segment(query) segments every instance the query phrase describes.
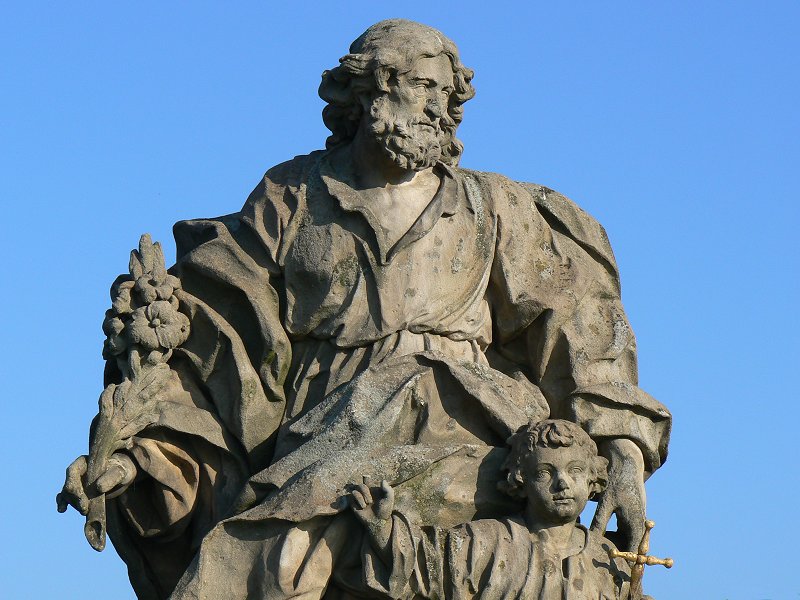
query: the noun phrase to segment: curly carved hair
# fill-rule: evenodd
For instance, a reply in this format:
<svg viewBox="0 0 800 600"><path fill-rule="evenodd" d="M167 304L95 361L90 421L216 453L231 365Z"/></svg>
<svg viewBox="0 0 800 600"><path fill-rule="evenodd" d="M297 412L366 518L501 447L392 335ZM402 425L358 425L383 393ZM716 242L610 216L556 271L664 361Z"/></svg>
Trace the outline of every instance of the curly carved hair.
<svg viewBox="0 0 800 600"><path fill-rule="evenodd" d="M453 134L463 118L463 104L476 94L471 82L474 72L461 64L457 48L453 42L436 29L414 22L401 19L389 19L373 25L351 44L348 54L339 60L340 65L323 73L318 95L327 103L322 114L325 125L332 132L326 141L326 147L330 149L346 143L353 139L357 131L364 111L362 98L376 93L389 93L390 80L411 70L416 60L423 57L434 57L444 54L450 59L454 76L454 92L450 95L445 122L450 130L446 147L442 147L442 162L455 167L463 151L463 146Z"/></svg>
<svg viewBox="0 0 800 600"><path fill-rule="evenodd" d="M507 443L512 448L502 468L508 471L506 478L497 485L500 489L511 496L519 498L524 497L523 487L524 479L522 464L525 457L529 456L537 447L550 448L571 447L575 445L583 448L587 455L589 470L589 499L593 498L606 488L608 481L607 469L608 461L603 457L599 456L596 444L582 428L571 422L563 420L547 420L539 422L534 422L522 427L508 439Z"/></svg>

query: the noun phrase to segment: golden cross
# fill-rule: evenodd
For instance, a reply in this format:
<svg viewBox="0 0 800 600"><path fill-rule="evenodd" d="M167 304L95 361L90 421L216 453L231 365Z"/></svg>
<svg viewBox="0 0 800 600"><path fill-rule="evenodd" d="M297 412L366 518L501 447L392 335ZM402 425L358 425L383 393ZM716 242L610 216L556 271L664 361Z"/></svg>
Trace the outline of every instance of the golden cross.
<svg viewBox="0 0 800 600"><path fill-rule="evenodd" d="M652 520L645 520L645 531L639 546L637 553L629 552L621 552L615 549L609 549L608 554L611 559L618 558L622 558L631 564L630 597L633 600L638 600L643 596L642 581L645 565L662 565L670 569L674 563L673 558L668 558L662 559L647 555L649 548L650 531L654 528L655 524Z"/></svg>

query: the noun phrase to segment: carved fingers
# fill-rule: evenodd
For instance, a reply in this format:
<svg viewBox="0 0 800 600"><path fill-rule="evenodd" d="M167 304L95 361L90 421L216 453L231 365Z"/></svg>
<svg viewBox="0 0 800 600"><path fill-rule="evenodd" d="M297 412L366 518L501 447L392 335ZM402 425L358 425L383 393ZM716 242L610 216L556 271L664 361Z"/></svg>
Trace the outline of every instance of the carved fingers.
<svg viewBox="0 0 800 600"><path fill-rule="evenodd" d="M635 551L644 533L646 495L644 485L644 465L641 451L632 441L624 439L611 440L601 445L601 453L609 460L608 479L608 487L600 497L592 525L592 529L604 534L612 514L616 514L618 527L617 535L609 535L617 545L626 550Z"/></svg>
<svg viewBox="0 0 800 600"><path fill-rule="evenodd" d="M362 484L355 484L351 490L349 498L350 498L351 505L354 509L359 511L364 510L374 502L372 496L369 486Z"/></svg>
<svg viewBox="0 0 800 600"><path fill-rule="evenodd" d="M80 514L84 515L88 512L89 500L86 494L86 481L87 459L87 455L82 455L70 464L66 471L65 482L61 492L56 496L57 510L62 513L66 511L68 506L73 506Z"/></svg>
<svg viewBox="0 0 800 600"><path fill-rule="evenodd" d="M631 495L626 496L617 512L618 531L623 545L630 551L636 551L643 536L645 531L644 523L645 519L644 496L643 485L641 494Z"/></svg>
<svg viewBox="0 0 800 600"><path fill-rule="evenodd" d="M599 498L591 526L591 529L595 530L602 534L606 532L606 528L615 509L613 499L607 488Z"/></svg>
<svg viewBox="0 0 800 600"><path fill-rule="evenodd" d="M61 492L56 496L57 510L64 513L70 505L83 515L87 514L89 507L88 489L89 485L86 479L87 467L87 455L82 455L70 464L66 471L65 482ZM108 498L113 498L123 493L134 480L137 474L137 467L131 458L124 454L116 453L109 459L107 469L96 481L95 488L98 493L106 493Z"/></svg>
<svg viewBox="0 0 800 600"><path fill-rule="evenodd" d="M385 520L390 518L394 507L394 491L387 481L383 480L379 488L372 488L365 483L361 484L352 484L349 491L348 500L350 506L358 516L370 521L374 519Z"/></svg>
<svg viewBox="0 0 800 600"><path fill-rule="evenodd" d="M135 464L131 458L125 454L120 453L116 453L109 459L107 469L97 480L95 484L96 488L99 493L105 493L109 499L113 498L123 493L135 479L137 474L137 469Z"/></svg>
<svg viewBox="0 0 800 600"><path fill-rule="evenodd" d="M380 497L379 501L377 502L376 513L379 519L386 520L390 519L394 509L395 497L395 493L393 489L386 480L383 480L379 491Z"/></svg>

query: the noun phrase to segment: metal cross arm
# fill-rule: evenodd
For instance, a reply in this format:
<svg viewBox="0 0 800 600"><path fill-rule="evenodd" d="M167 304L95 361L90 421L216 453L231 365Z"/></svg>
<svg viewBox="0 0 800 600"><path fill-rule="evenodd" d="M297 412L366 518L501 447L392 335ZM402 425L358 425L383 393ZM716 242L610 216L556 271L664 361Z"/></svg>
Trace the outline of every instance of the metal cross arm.
<svg viewBox="0 0 800 600"><path fill-rule="evenodd" d="M622 552L615 549L608 549L609 558L620 558L630 563L631 565L630 597L636 599L641 598L643 593L642 588L642 580L645 566L660 565L670 568L673 566L674 562L672 558L665 558L663 559L648 555L650 532L655 526L654 521L645 520L645 530L637 552Z"/></svg>

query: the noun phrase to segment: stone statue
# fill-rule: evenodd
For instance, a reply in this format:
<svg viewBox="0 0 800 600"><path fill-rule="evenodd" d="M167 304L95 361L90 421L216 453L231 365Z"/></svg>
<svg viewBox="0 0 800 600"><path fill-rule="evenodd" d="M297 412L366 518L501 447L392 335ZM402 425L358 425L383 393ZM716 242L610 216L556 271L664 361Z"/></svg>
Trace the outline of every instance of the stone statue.
<svg viewBox="0 0 800 600"><path fill-rule="evenodd" d="M573 422L594 441L591 445L571 428L564 429L581 449L597 447L609 468L590 534L572 524L583 494L552 509L571 515L560 527L567 550L596 552L612 512L621 526L615 541L624 550L634 549L644 530L645 479L665 461L671 422L669 411L637 387L636 343L622 307L617 267L603 228L568 199L545 187L457 167L463 147L454 135L474 90L454 44L439 31L407 20L386 20L369 28L322 78L323 118L331 133L324 149L271 168L238 213L214 219L181 222L175 226L178 260L167 272L158 246L144 237L127 274L112 285L112 307L105 320L106 387L90 435L90 453L71 463L58 503L61 512L71 505L87 516L86 538L101 550L107 529L140 598L323 598L330 599L402 597L409 582L373 583L364 575L377 568L372 538L348 504L356 496L352 484L383 488L407 529L390 537L413 539L433 530L492 536L526 510L526 522L548 527L551 510L501 492L496 483L509 454L505 441L522 427L551 418ZM389 558L384 548L382 577L406 577L408 553ZM527 540L528 555L555 550ZM481 591L461 589L444 597L472 597ZM584 585L606 589L591 572ZM498 564L479 566L493 581ZM524 576L516 572L506 578L511 587ZM452 589L446 578L429 584ZM536 582L550 581L537 570Z"/></svg>
<svg viewBox="0 0 800 600"><path fill-rule="evenodd" d="M394 490L384 481L380 490L357 484L351 493L351 507L368 532L370 546L364 554L365 581L385 598L464 598L464 582L471 581L475 591L466 595L476 598L543 598L564 599L627 598L631 571L623 559L609 560L609 553L617 550L605 537L576 523L589 498L603 490L607 482L606 459L598 456L595 442L576 424L561 420L547 420L526 425L509 439L511 450L503 468L508 472L503 488L507 493L526 499L525 513L507 517L473 521L447 529L435 526L421 528L394 509ZM490 585L480 586L482 581L490 581Z"/></svg>

